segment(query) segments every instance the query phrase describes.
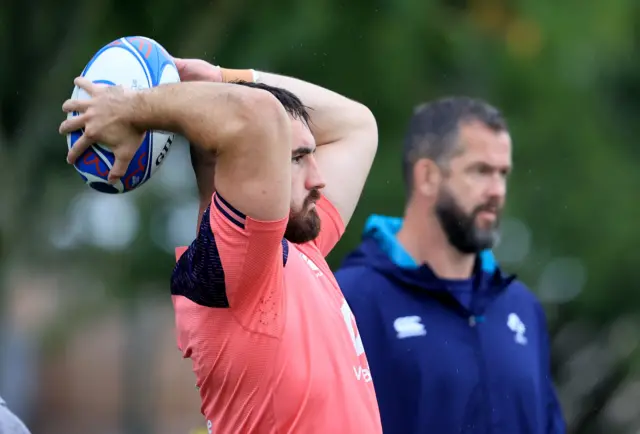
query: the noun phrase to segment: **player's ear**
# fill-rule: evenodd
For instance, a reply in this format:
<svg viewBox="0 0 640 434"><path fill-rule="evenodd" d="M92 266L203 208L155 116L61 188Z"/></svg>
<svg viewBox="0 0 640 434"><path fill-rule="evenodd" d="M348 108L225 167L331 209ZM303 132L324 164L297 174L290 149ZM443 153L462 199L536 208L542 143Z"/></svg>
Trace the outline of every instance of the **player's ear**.
<svg viewBox="0 0 640 434"><path fill-rule="evenodd" d="M414 190L425 197L432 198L436 196L439 190L442 177L441 171L437 164L433 160L426 158L417 160L413 168L413 174Z"/></svg>

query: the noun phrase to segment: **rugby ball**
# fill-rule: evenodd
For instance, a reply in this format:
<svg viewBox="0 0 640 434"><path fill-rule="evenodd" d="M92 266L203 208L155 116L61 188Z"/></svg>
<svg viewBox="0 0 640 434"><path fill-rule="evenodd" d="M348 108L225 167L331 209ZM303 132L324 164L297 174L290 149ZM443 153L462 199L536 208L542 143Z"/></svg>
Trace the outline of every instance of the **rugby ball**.
<svg viewBox="0 0 640 434"><path fill-rule="evenodd" d="M106 45L97 52L85 67L81 75L95 83L106 85L121 85L127 88L138 90L147 89L163 84L180 82L179 75L173 59L160 44L149 38L138 36L120 38ZM166 158L173 143L178 140L187 140L173 133L162 131L147 131L124 176L115 185L107 182L108 174L116 158L108 147L97 142L78 158L74 165L76 170L88 185L99 192L115 194L131 191L145 183L157 170ZM67 143L69 150L83 132L78 130L67 135ZM72 93L72 99L87 99L91 97L82 89L75 87ZM68 118L79 115L75 112L68 114Z"/></svg>

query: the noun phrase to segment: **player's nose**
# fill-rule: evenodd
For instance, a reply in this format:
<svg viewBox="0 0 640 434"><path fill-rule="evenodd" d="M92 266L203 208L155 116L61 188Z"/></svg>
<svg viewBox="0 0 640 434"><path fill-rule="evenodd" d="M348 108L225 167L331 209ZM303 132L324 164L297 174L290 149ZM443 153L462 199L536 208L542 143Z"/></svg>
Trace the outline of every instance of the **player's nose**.
<svg viewBox="0 0 640 434"><path fill-rule="evenodd" d="M325 186L325 181L323 176L320 170L314 157L312 155L310 159L310 163L308 166L308 170L305 187L309 190L317 189L318 190L322 190Z"/></svg>

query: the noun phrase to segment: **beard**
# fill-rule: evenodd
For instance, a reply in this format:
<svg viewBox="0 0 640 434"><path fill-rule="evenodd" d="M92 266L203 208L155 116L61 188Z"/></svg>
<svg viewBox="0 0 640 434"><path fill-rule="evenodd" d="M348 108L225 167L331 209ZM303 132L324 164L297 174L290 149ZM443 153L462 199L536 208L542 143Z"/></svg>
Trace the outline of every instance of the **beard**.
<svg viewBox="0 0 640 434"><path fill-rule="evenodd" d="M321 219L315 208L308 208L322 197L319 190L313 189L308 195L299 211L295 211L291 209L287 226L284 235L285 239L295 244L302 244L313 240L317 238L320 232L321 226Z"/></svg>
<svg viewBox="0 0 640 434"><path fill-rule="evenodd" d="M470 213L466 213L455 198L451 191L447 187L442 187L439 194L435 209L436 215L450 243L459 251L466 254L476 254L483 250L492 248L497 242L499 238L499 225L501 210L499 203L495 200L490 201L474 208ZM478 214L484 211L496 212L497 218L489 228L479 228L476 224Z"/></svg>

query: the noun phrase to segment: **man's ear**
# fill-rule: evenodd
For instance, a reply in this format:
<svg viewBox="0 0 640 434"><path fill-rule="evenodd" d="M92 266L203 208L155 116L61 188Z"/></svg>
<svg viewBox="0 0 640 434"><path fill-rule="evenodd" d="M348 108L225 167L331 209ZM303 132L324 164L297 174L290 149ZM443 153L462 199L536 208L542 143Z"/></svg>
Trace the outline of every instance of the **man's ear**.
<svg viewBox="0 0 640 434"><path fill-rule="evenodd" d="M435 198L439 192L442 179L442 172L440 168L433 160L427 158L423 158L416 161L413 168L413 191L427 198Z"/></svg>

